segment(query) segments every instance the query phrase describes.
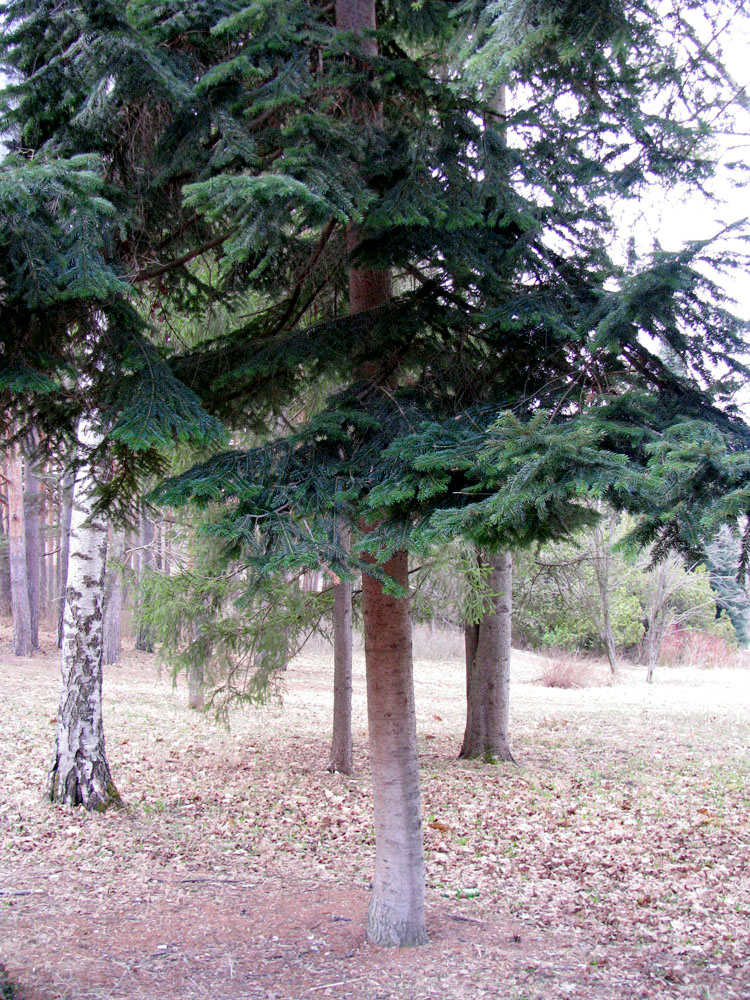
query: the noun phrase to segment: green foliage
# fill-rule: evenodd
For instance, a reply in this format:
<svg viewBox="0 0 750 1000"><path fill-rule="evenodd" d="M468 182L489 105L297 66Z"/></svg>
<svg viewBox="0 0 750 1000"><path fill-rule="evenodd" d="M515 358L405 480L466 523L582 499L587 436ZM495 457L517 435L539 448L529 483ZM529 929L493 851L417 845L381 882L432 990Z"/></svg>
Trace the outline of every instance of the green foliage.
<svg viewBox="0 0 750 1000"><path fill-rule="evenodd" d="M720 614L709 574L704 566L689 567L675 554L657 565L650 564L649 553L639 553L627 544L628 522L623 522L609 540L598 528L582 532L569 540L556 542L516 555L514 570L514 633L518 642L536 648L555 647L572 651L604 653L601 616L602 601L601 580L597 580L597 569L606 558L609 614L616 647L629 651L632 656L641 655L641 645L649 628L655 628L662 638L670 628L699 630L734 644L736 637L727 616Z"/></svg>
<svg viewBox="0 0 750 1000"><path fill-rule="evenodd" d="M17 74L0 107L0 124L22 157L96 155L107 169L105 197L118 215L102 225L101 260L144 292L98 300L81 284L72 318L60 294L49 299L54 315L37 336L27 300L4 360L62 387L38 396L35 417L61 428L83 404L106 413L121 493L158 468L160 448L175 435L204 444L218 433L206 411L241 427L266 427L321 385L337 386L326 405L281 440L203 463L158 493L163 502L223 503L225 513L213 529L236 557L268 562L270 573L324 563L346 572L349 563L336 549L331 526L339 515L371 527L353 553L383 560L398 546L426 549L461 534L485 546L522 546L563 536L595 520L594 499L641 514L640 541L693 551L709 529L748 508L745 426L729 407L745 327L728 312L711 273L743 263L718 240L621 266L610 253L615 199L640 192L649 182L701 184L716 166L709 156L710 128L732 102L734 88L713 46L697 40L694 4L667 17L641 0L584 7L576 0L555 3L379 3L376 35L337 30L336 7L289 2L73 5L7 0L0 61ZM182 348L172 334L219 296L233 317L232 302L252 302L253 313ZM349 273L394 277L372 309L348 316ZM80 401L60 377L64 360L78 367L88 357L86 398ZM718 478L704 478L705 448L684 442L685 427L694 441L711 438ZM506 81L515 88L510 112L500 114L494 90ZM663 363L664 349L679 359L679 367ZM717 9L735 14L738 5L726 0ZM65 99L48 108L53 88ZM21 269L9 276L26 287ZM148 329L145 312L160 318Z"/></svg>
<svg viewBox="0 0 750 1000"><path fill-rule="evenodd" d="M18 156L7 156L0 164L0 278L3 290L2 303L4 311L18 305L34 310L58 302L85 298L102 300L127 289L104 256L106 233L111 226L115 210L105 197L101 166L96 157L79 155L69 159L53 158L46 162L28 161Z"/></svg>
<svg viewBox="0 0 750 1000"><path fill-rule="evenodd" d="M138 612L140 624L148 627L158 645L158 654L174 674L201 667L207 705L225 721L233 704L243 701L260 704L280 694L283 670L313 632L326 630L332 606L331 592L311 593L302 591L297 580L284 576L258 575L249 567L237 563L199 532L192 542L191 564L171 576L150 570L143 579Z"/></svg>

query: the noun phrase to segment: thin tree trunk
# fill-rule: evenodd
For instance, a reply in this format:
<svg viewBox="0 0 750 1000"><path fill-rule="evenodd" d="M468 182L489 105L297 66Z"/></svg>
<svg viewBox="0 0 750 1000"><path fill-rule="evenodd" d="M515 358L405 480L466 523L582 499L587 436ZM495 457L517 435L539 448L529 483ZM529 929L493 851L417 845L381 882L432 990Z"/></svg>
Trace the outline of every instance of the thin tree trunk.
<svg viewBox="0 0 750 1000"><path fill-rule="evenodd" d="M12 613L10 571L9 548L9 538L6 520L7 505L0 503L0 615L7 616ZM7 492L5 498L7 502Z"/></svg>
<svg viewBox="0 0 750 1000"><path fill-rule="evenodd" d="M367 681L368 718L373 788L376 848L375 869L368 919L368 937L373 943L389 946L420 945L427 941L424 910L425 882L421 805L416 745L416 723L413 689L411 631L408 597L397 598L385 592L380 581L366 573L363 577L363 608ZM408 555L400 550L383 566L383 570L408 590Z"/></svg>
<svg viewBox="0 0 750 1000"><path fill-rule="evenodd" d="M122 631L121 622L122 618L123 596L122 564L125 552L125 537L123 532L114 532L112 538L110 564L105 576L103 620L103 644L102 661L104 665L120 663L122 656Z"/></svg>
<svg viewBox="0 0 750 1000"><path fill-rule="evenodd" d="M59 582L58 639L58 647L62 649L63 639L65 604L65 593L67 585L67 580L70 544L70 537L73 497L74 474L72 468L67 466L63 475L61 487L61 520L60 527Z"/></svg>
<svg viewBox="0 0 750 1000"><path fill-rule="evenodd" d="M667 595L667 574L664 566L660 565L657 574L656 588L650 605L648 626L645 637L645 643L647 666L647 682L652 684L655 667L658 661L667 628L667 617L664 612Z"/></svg>
<svg viewBox="0 0 750 1000"><path fill-rule="evenodd" d="M603 638L611 674L613 676L617 673L618 665L616 649L616 643L609 613L609 593L602 592L602 606Z"/></svg>
<svg viewBox="0 0 750 1000"><path fill-rule="evenodd" d="M467 624L465 628L467 705L467 717L463 743L460 754L461 758L478 758L490 762L514 760L509 743L509 712L512 604L512 553L500 552L490 556L491 569L488 583L493 595L494 612L486 615L477 625Z"/></svg>
<svg viewBox="0 0 750 1000"><path fill-rule="evenodd" d="M36 444L32 439L24 453L25 465L24 492L24 508L26 543L26 564L29 601L32 649L39 649L40 568L41 483L38 474L38 462L34 454Z"/></svg>
<svg viewBox="0 0 750 1000"><path fill-rule="evenodd" d="M12 652L19 656L29 656L33 650L31 615L28 590L24 504L23 495L23 465L19 450L15 446L11 448L7 464L8 481L9 537L9 554L13 627Z"/></svg>
<svg viewBox="0 0 750 1000"><path fill-rule="evenodd" d="M351 774L353 770L352 715L352 585L350 581L343 581L335 586L333 591L334 681L333 730L329 771ZM350 551L350 532L347 526L339 525L339 534L341 545L346 551Z"/></svg>
<svg viewBox="0 0 750 1000"><path fill-rule="evenodd" d="M139 584L141 584L146 572L154 567L155 562L154 549L155 529L153 521L147 516L145 511L142 507L140 522L140 548L139 571ZM150 626L139 620L136 637L136 649L147 652L152 653L154 648L153 639L153 632Z"/></svg>
<svg viewBox="0 0 750 1000"><path fill-rule="evenodd" d="M49 526L49 511L50 501L48 489L45 480L45 470L42 466L42 488L40 494L39 514L40 518L40 548L39 571L39 612L40 620L46 623L49 616L49 577L51 572L52 560L51 551L54 546L53 542L54 536Z"/></svg>
<svg viewBox="0 0 750 1000"><path fill-rule="evenodd" d="M99 811L121 802L112 779L106 755L102 711L102 635L103 597L107 543L107 523L101 515L92 514L91 505L94 482L90 466L84 462L76 474L71 525L71 539L65 603L63 646L61 661L62 681L54 759L50 771L49 794L52 801ZM82 420L79 426L79 440L83 448L94 447L98 436L89 423Z"/></svg>

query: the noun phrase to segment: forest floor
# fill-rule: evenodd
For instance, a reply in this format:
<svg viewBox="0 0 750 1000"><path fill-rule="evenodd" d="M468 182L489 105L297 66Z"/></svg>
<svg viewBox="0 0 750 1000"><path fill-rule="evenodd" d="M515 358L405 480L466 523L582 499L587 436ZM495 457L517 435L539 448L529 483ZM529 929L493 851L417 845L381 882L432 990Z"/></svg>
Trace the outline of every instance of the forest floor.
<svg viewBox="0 0 750 1000"><path fill-rule="evenodd" d="M552 689L537 683L545 663L526 653L513 656L512 743L519 766L457 761L464 711L460 636L422 636L416 647L416 695L425 828L429 944L416 950L383 950L366 943L364 933L373 844L362 659L357 657L355 676L355 775L347 777L326 773L331 705L331 653L323 646L305 650L284 676L284 705L236 710L229 730L187 709L184 683L159 674L153 657L130 653L105 672L105 720L110 764L125 807L101 816L49 805L42 795L52 751L59 679L58 654L50 635L33 659L10 656L8 627L0 624L0 965L0 996L31 1000L292 1000L350 996L359 1000L629 1000L635 998L750 1000L750 668L662 668L648 687L643 668L625 667L611 686L603 668L583 690Z"/></svg>

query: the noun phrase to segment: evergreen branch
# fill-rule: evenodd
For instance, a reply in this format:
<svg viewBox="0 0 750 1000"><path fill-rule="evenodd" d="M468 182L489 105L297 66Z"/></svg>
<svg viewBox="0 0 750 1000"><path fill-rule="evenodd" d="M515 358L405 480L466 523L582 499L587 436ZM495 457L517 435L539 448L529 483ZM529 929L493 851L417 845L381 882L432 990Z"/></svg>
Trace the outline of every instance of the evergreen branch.
<svg viewBox="0 0 750 1000"><path fill-rule="evenodd" d="M237 231L233 229L225 232L205 242L198 247L170 261L144 268L132 275L129 279L133 285L159 276L181 267L192 260L220 246Z"/></svg>

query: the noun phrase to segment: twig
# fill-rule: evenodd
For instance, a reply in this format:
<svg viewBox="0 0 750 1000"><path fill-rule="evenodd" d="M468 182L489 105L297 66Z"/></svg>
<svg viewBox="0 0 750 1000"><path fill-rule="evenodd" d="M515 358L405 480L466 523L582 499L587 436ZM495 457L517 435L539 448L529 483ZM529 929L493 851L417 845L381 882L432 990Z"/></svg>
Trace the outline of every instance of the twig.
<svg viewBox="0 0 750 1000"><path fill-rule="evenodd" d="M360 976L350 979L322 984L308 989L306 992L311 993L323 989L333 988L355 982L365 978L365 976Z"/></svg>
<svg viewBox="0 0 750 1000"><path fill-rule="evenodd" d="M479 925L484 925L485 922L480 920L459 915L449 914L449 913L445 915L450 919L459 922L465 922L474 924Z"/></svg>

